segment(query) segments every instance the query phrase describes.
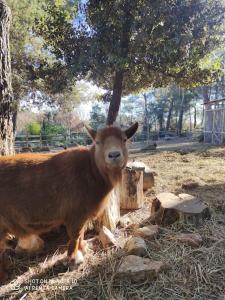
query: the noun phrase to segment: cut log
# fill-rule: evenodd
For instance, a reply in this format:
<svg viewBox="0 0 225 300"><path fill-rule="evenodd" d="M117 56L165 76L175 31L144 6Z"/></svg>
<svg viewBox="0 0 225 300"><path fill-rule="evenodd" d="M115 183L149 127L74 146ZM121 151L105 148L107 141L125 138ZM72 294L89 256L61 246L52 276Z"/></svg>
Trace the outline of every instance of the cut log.
<svg viewBox="0 0 225 300"><path fill-rule="evenodd" d="M209 218L210 216L209 208L199 199L191 195L187 194L181 194L177 196L171 193L160 193L155 198L152 203L151 212L151 216L150 221L156 224L161 225L168 225L173 223L178 220L185 223L189 223L193 225L198 226L205 218Z"/></svg>
<svg viewBox="0 0 225 300"><path fill-rule="evenodd" d="M112 191L108 196L108 204L103 214L100 218L100 222L102 222L102 225L106 226L108 229L112 231L116 229L116 226L120 219L120 184L118 184Z"/></svg>
<svg viewBox="0 0 225 300"><path fill-rule="evenodd" d="M134 162L129 162L127 165L127 167L132 169L134 170L143 171L143 190L146 191L148 189L152 188L154 185L154 174L152 170L145 164L143 162L137 161L132 161Z"/></svg>
<svg viewBox="0 0 225 300"><path fill-rule="evenodd" d="M109 229L104 226L103 226L100 231L98 237L102 244L103 248L106 248L110 246L117 246L117 242L114 235L113 234Z"/></svg>
<svg viewBox="0 0 225 300"><path fill-rule="evenodd" d="M85 226L86 230L90 230L94 229L95 231L99 233L103 226L107 227L109 230L114 231L120 219L120 184L118 184L110 193L107 197L108 199L106 200L108 203L104 211L100 214L99 215L96 220L90 221Z"/></svg>
<svg viewBox="0 0 225 300"><path fill-rule="evenodd" d="M143 189L143 170L134 170L130 168L126 167L124 171L123 171L121 187L120 192L120 208L123 209L137 209L142 208L144 204Z"/></svg>

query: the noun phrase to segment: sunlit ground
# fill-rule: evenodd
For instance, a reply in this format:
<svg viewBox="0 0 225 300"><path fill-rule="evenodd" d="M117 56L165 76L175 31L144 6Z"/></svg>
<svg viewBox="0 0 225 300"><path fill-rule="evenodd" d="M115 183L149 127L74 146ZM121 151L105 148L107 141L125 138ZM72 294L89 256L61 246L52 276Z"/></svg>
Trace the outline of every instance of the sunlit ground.
<svg viewBox="0 0 225 300"><path fill-rule="evenodd" d="M149 213L148 204L155 193L164 191L178 193L184 191L199 197L209 205L212 213L212 219L196 229L184 224L179 224L164 228L157 239L147 242L149 257L156 260L162 260L168 263L170 267L165 273L161 273L158 279L152 283L144 282L137 284L127 281L121 281L116 276L117 268L124 253L122 249L110 249L104 252L96 245L97 252L89 252L83 265L76 271L68 272L66 267L60 260L63 254L54 252L57 247L63 253L66 243L66 235L63 231L50 234L47 239L47 252L33 259L12 257L11 261L12 265L10 272L11 280L17 279L17 284L21 287L17 290L11 282L0 288L0 295L6 299L31 299L142 299L224 299L225 291L225 166L224 162L225 156L225 148L206 147L201 145L192 147L192 145L182 147L178 146L170 152L170 147L149 153L132 154L133 159L136 156L150 166L156 173L155 179L156 183L154 190L146 192L146 209L133 213L133 220L137 214L142 214L144 219ZM182 231L199 232L203 238L202 246L194 249L179 243L173 239L174 235ZM190 190L183 190L181 185L189 179L197 183L197 187ZM136 218L137 222L142 218Z"/></svg>

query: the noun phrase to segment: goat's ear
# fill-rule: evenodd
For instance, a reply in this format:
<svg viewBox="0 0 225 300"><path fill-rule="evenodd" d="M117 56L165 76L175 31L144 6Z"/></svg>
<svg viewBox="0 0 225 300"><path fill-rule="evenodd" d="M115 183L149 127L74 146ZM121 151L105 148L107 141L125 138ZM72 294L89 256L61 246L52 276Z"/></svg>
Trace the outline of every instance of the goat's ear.
<svg viewBox="0 0 225 300"><path fill-rule="evenodd" d="M124 132L126 135L128 139L132 137L134 135L138 128L138 122L135 123L129 127L129 128L124 131Z"/></svg>
<svg viewBox="0 0 225 300"><path fill-rule="evenodd" d="M84 124L85 127L88 132L88 133L93 140L95 140L97 131L95 130L91 127L86 124Z"/></svg>

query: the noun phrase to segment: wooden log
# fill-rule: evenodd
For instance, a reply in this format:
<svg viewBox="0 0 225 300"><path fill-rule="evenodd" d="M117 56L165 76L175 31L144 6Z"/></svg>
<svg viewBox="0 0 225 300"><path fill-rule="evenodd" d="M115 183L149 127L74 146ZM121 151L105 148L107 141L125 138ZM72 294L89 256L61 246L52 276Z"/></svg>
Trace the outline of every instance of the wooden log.
<svg viewBox="0 0 225 300"><path fill-rule="evenodd" d="M143 171L143 190L145 191L153 187L154 185L154 176L153 172L145 163L138 161L128 162L127 167L128 167L135 170Z"/></svg>
<svg viewBox="0 0 225 300"><path fill-rule="evenodd" d="M193 225L198 226L205 218L209 218L210 216L209 208L199 199L191 195L187 194L181 194L177 196L171 193L161 193L156 196L152 203L151 212L150 222L160 225L168 225L173 223L179 220L179 221L192 224Z"/></svg>
<svg viewBox="0 0 225 300"><path fill-rule="evenodd" d="M108 196L108 204L104 212L94 221L90 221L86 226L87 230L95 229L96 232L99 232L103 226L107 227L109 230L114 231L120 219L120 209L137 209L143 207L144 202L143 189L143 168L136 170L126 167L122 175L122 180L113 190Z"/></svg>
<svg viewBox="0 0 225 300"><path fill-rule="evenodd" d="M100 231L98 237L98 238L101 243L104 249L105 248L106 248L110 246L117 246L118 244L116 240L114 235L113 234L109 229L104 226L103 226Z"/></svg>
<svg viewBox="0 0 225 300"><path fill-rule="evenodd" d="M109 199L105 200L108 202L107 206L103 212L98 216L96 220L91 220L86 224L85 228L86 232L88 230L92 230L94 229L98 234L104 225L106 227L111 231L114 231L120 219L120 185L122 184L118 184L111 192L107 197Z"/></svg>
<svg viewBox="0 0 225 300"><path fill-rule="evenodd" d="M122 182L120 186L120 208L123 209L138 209L142 207L143 207L144 202L143 191L143 170L135 170L131 168L127 167L126 167L123 172L122 178Z"/></svg>
<svg viewBox="0 0 225 300"><path fill-rule="evenodd" d="M120 184L118 184L111 192L108 196L108 204L102 215L99 219L99 223L107 227L109 230L113 231L116 229L116 225L117 225L120 219Z"/></svg>

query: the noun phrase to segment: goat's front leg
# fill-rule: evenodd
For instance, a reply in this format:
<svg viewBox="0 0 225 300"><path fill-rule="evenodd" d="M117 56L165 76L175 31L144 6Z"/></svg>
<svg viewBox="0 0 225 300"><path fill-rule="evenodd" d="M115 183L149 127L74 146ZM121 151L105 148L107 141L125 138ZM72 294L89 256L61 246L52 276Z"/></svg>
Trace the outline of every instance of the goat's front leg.
<svg viewBox="0 0 225 300"><path fill-rule="evenodd" d="M70 238L68 246L68 251L67 253L70 265L73 264L78 265L82 263L83 263L84 259L83 252L82 254L81 239L83 242L83 223L80 225L79 226L70 224L66 226L69 237Z"/></svg>
<svg viewBox="0 0 225 300"><path fill-rule="evenodd" d="M83 254L84 255L86 254L88 250L88 246L87 241L84 240L84 226L81 231L81 233L79 239L79 244L78 248Z"/></svg>

